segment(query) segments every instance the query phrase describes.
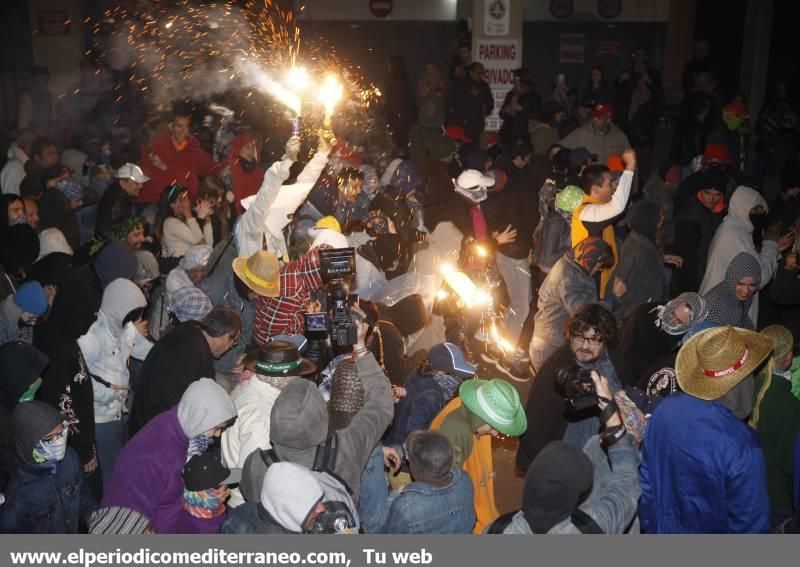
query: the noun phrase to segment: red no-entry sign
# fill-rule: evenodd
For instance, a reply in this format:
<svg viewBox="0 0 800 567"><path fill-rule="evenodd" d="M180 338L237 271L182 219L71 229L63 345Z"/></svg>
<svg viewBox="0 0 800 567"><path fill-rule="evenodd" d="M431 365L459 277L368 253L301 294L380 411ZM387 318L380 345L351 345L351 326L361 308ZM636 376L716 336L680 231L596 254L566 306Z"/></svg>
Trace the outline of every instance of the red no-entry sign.
<svg viewBox="0 0 800 567"><path fill-rule="evenodd" d="M370 0L369 4L370 10L375 17L381 18L385 18L391 14L393 7L393 0Z"/></svg>

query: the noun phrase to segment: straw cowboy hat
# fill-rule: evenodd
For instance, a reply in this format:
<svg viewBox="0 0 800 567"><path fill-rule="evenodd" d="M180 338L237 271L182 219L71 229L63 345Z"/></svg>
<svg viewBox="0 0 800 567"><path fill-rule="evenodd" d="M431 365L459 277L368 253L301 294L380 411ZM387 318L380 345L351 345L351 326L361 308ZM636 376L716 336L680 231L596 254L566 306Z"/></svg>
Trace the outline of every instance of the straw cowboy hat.
<svg viewBox="0 0 800 567"><path fill-rule="evenodd" d="M773 340L759 333L729 326L710 328L695 335L683 345L678 354L676 364L677 381L683 391L695 397L705 400L714 400L720 398L754 371L770 353L774 346Z"/></svg>
<svg viewBox="0 0 800 567"><path fill-rule="evenodd" d="M278 297L280 293L279 285L280 269L277 257L272 253L265 251L258 251L248 257L237 257L233 262L232 267L236 275L252 290L259 295L265 297Z"/></svg>

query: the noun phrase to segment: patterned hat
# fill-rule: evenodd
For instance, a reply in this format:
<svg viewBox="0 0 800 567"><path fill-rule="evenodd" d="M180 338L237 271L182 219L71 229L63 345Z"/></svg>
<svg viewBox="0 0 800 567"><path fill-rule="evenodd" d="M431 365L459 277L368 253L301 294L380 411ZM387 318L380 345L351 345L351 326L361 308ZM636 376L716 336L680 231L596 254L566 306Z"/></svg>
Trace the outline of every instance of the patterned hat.
<svg viewBox="0 0 800 567"><path fill-rule="evenodd" d="M210 299L203 291L196 287L192 286L188 286L180 289L173 294L171 303L170 310L179 321L183 322L191 320L198 321L202 320L212 309L213 305Z"/></svg>
<svg viewBox="0 0 800 567"><path fill-rule="evenodd" d="M583 200L585 193L580 187L573 185L568 185L561 191L557 193L555 201L555 207L564 212L572 213Z"/></svg>
<svg viewBox="0 0 800 567"><path fill-rule="evenodd" d="M81 200L84 196L84 189L80 182L74 178L68 177L58 181L56 188L61 191L67 199L74 200Z"/></svg>

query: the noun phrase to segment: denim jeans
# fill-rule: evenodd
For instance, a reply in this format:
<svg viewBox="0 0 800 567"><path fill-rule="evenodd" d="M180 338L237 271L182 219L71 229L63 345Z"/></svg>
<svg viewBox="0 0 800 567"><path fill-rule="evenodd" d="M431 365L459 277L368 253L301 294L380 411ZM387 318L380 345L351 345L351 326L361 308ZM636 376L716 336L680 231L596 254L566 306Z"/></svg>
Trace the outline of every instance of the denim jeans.
<svg viewBox="0 0 800 567"><path fill-rule="evenodd" d="M369 457L361 476L360 494L358 504L358 512L361 525L366 533L376 533L384 523L388 510L387 498L389 493L387 477L384 468L383 452L379 444L372 452Z"/></svg>
<svg viewBox="0 0 800 567"><path fill-rule="evenodd" d="M527 259L515 259L496 253L496 262L498 270L505 283L509 298L509 304L504 319L508 334L507 340L516 348L524 324L528 314L532 297L531 280L531 269Z"/></svg>
<svg viewBox="0 0 800 567"><path fill-rule="evenodd" d="M104 490L110 481L112 476L113 467L122 448L124 442L125 422L121 420L102 423L96 423L95 429L96 435L95 441L96 445L98 464L100 471Z"/></svg>

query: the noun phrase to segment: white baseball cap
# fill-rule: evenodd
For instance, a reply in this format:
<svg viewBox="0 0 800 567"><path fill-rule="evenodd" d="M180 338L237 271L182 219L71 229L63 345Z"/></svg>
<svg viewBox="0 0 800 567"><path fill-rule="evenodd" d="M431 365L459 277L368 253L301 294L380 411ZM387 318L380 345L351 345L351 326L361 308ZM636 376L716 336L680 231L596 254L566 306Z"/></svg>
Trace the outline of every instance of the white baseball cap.
<svg viewBox="0 0 800 567"><path fill-rule="evenodd" d="M487 192L486 188L494 186L495 180L493 177L482 174L479 170L469 169L462 172L455 181L455 191L476 203L481 202L487 198Z"/></svg>
<svg viewBox="0 0 800 567"><path fill-rule="evenodd" d="M138 165L131 163L126 163L117 170L115 177L119 179L130 179L135 182L140 183L145 183L151 179L144 174L142 170Z"/></svg>

